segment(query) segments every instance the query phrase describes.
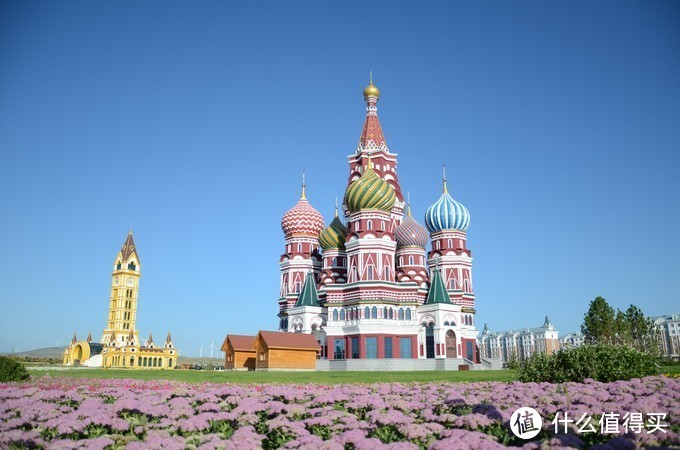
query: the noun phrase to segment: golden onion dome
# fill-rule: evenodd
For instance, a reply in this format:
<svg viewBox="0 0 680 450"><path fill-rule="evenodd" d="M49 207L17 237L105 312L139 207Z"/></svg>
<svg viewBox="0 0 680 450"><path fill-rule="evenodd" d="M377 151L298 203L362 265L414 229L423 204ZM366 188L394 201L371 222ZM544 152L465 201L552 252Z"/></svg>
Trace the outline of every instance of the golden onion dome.
<svg viewBox="0 0 680 450"><path fill-rule="evenodd" d="M382 210L388 212L393 208L396 200L396 195L394 189L389 183L378 176L373 169L369 159L368 168L361 177L355 180L349 185L345 194L344 202L350 212L354 212L365 209Z"/></svg>
<svg viewBox="0 0 680 450"><path fill-rule="evenodd" d="M322 231L319 236L319 244L323 250L334 249L339 249L343 250L346 238L349 231L342 222L337 215L336 216L329 226Z"/></svg>
<svg viewBox="0 0 680 450"><path fill-rule="evenodd" d="M371 81L369 85L365 88L363 93L365 98L370 97L368 96L379 98L380 94L380 91Z"/></svg>

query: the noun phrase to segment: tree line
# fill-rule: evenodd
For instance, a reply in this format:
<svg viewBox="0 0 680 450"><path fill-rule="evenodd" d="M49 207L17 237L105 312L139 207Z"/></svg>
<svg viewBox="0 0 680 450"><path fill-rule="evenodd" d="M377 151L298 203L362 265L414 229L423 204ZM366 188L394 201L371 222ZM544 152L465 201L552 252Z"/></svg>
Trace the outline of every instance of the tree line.
<svg viewBox="0 0 680 450"><path fill-rule="evenodd" d="M614 310L603 297L597 297L592 301L586 314L581 329L586 344L594 345L598 344L619 345L630 347L642 352L653 355L659 355L659 332L653 320L645 316L641 309L634 305L630 305L626 311Z"/></svg>

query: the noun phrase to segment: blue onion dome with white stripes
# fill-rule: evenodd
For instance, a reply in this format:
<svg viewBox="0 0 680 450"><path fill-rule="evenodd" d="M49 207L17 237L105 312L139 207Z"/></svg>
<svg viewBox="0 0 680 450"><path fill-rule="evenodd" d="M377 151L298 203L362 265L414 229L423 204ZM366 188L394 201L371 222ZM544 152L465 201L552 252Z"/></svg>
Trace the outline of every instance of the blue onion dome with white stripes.
<svg viewBox="0 0 680 450"><path fill-rule="evenodd" d="M452 198L448 191L446 183L446 179L444 176L444 189L440 198L432 205L427 210L425 216L425 222L428 229L431 233L444 230L453 230L466 231L470 223L470 213L466 207Z"/></svg>
<svg viewBox="0 0 680 450"><path fill-rule="evenodd" d="M407 247L418 247L425 248L428 241L428 235L427 230L412 217L409 205L407 216L395 230L395 240L396 238L398 248Z"/></svg>

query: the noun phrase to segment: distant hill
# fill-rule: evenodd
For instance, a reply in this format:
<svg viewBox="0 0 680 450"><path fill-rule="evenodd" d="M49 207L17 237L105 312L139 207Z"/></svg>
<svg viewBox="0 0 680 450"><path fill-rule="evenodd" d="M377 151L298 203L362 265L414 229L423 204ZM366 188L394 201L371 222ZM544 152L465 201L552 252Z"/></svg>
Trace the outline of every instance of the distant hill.
<svg viewBox="0 0 680 450"><path fill-rule="evenodd" d="M68 347L54 347L42 348L29 351L22 352L8 353L4 353L4 355L21 357L40 358L62 358L64 350Z"/></svg>
<svg viewBox="0 0 680 450"><path fill-rule="evenodd" d="M4 353L4 355L20 357L21 358L27 357L28 358L48 358L61 360L64 351L67 347L64 346L60 347L54 347L42 348L24 352ZM217 358L203 357L181 356L177 359L179 364L193 364L201 362L206 364L211 363L218 365L220 364L224 364L224 357L219 357Z"/></svg>

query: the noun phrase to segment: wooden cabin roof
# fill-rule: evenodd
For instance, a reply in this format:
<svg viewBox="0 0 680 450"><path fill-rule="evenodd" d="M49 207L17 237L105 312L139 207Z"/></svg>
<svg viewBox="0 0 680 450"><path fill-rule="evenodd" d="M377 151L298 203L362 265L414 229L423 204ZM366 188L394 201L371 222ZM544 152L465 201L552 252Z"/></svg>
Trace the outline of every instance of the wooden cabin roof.
<svg viewBox="0 0 680 450"><path fill-rule="evenodd" d="M282 332L260 331L257 338L262 338L268 348L287 348L319 351L320 347L314 336L310 334ZM257 340L252 343L253 350L257 347Z"/></svg>

